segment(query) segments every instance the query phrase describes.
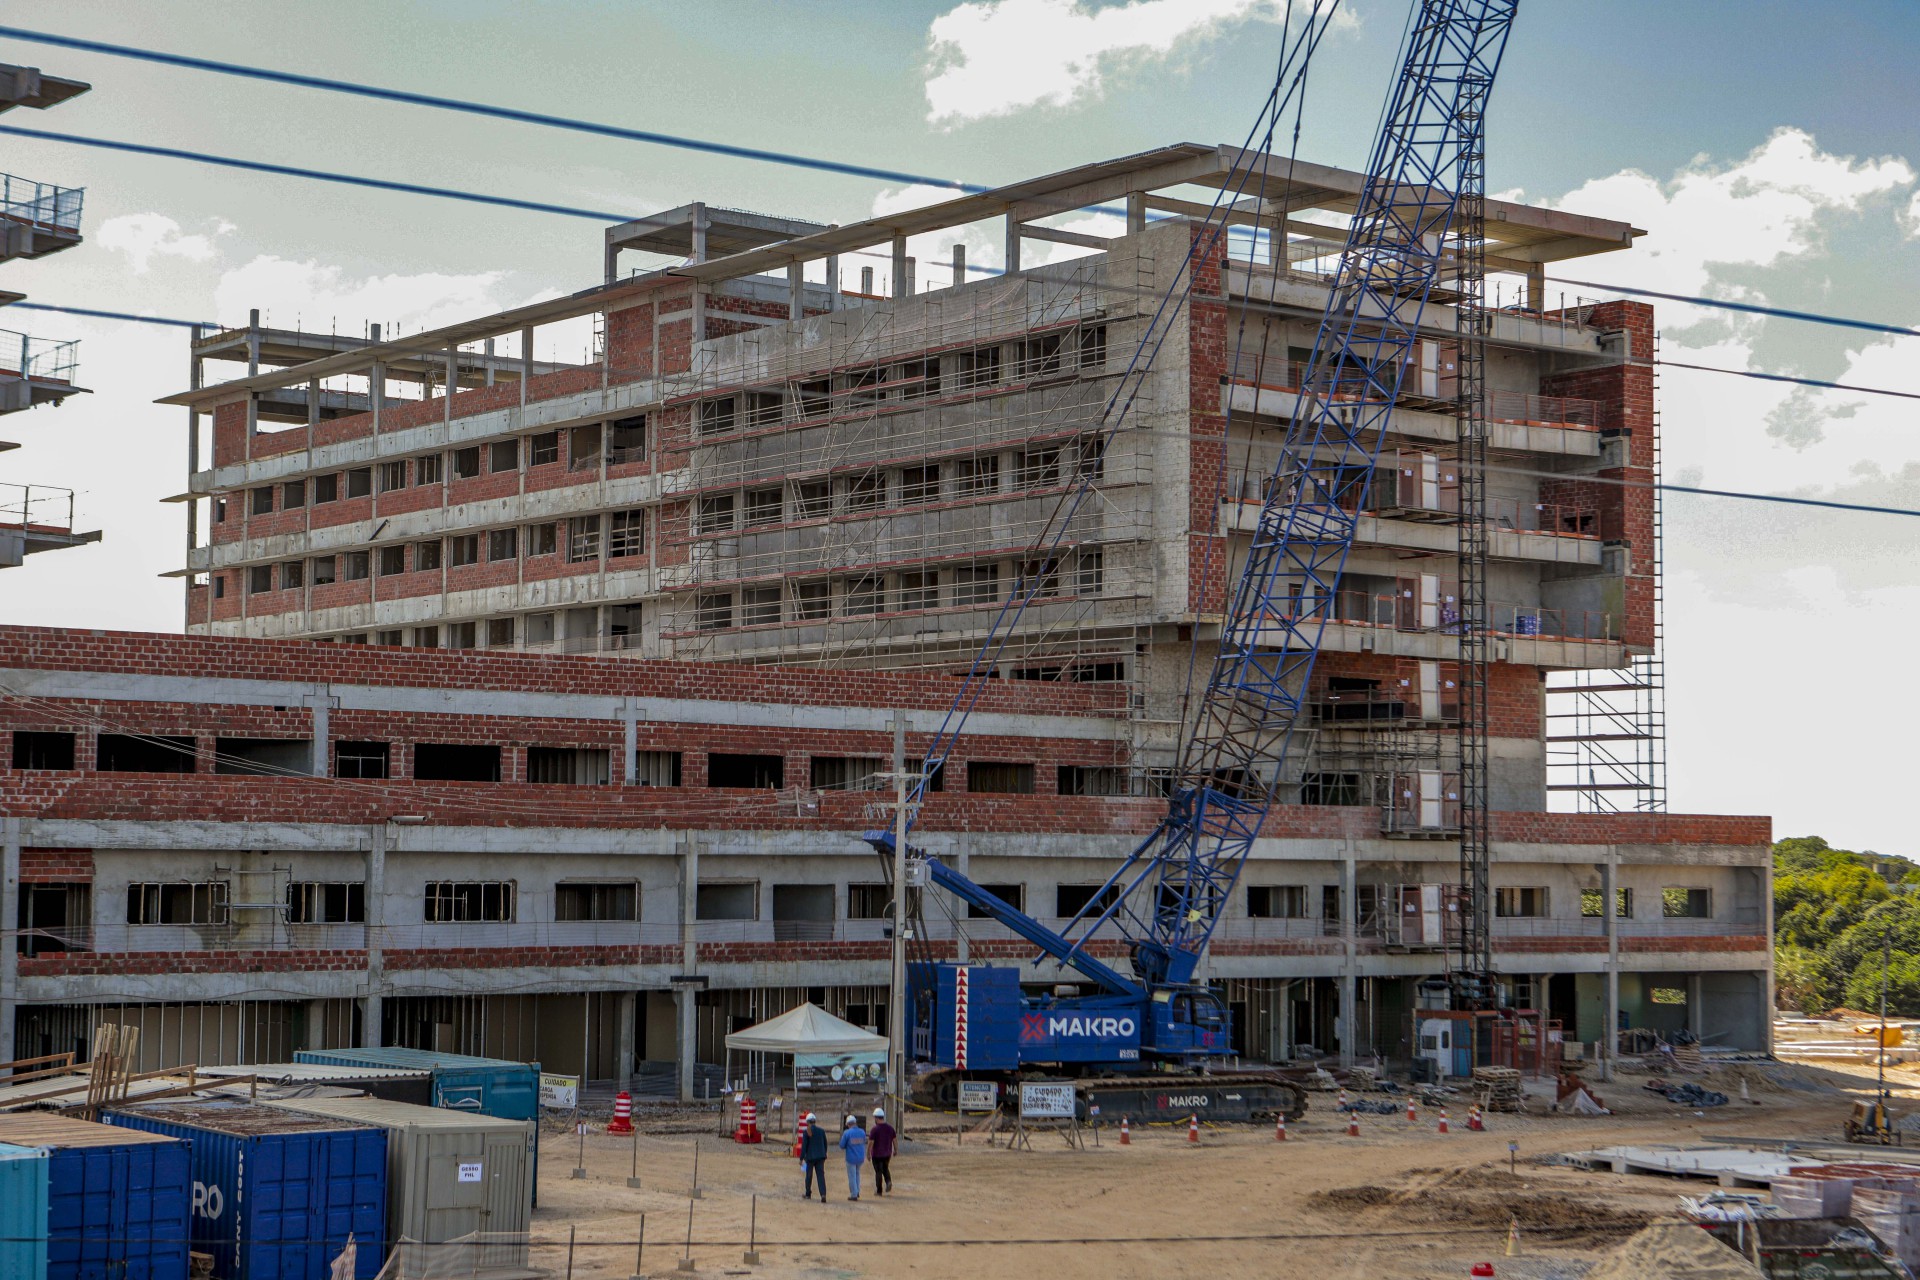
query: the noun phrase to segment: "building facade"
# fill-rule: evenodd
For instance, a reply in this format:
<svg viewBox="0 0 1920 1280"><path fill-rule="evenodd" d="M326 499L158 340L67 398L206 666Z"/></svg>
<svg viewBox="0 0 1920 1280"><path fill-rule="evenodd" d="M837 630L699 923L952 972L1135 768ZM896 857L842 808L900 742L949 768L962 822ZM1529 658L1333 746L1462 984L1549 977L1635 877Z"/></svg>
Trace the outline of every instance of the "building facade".
<svg viewBox="0 0 1920 1280"><path fill-rule="evenodd" d="M919 826L924 842L1038 917L1069 918L1159 815L1193 674L1205 665L1299 391L1361 174L1186 143L871 221L832 227L694 205L607 230L605 282L592 290L394 341L248 328L194 336L189 383L189 537L184 640L18 634L6 672L20 814L7 844L27 879L12 1018L18 1052L66 1040L110 1007L197 1028L246 1021L249 1048L213 1032L208 1052L265 1056L304 1043L377 1039L512 1054L622 1078L640 1061L714 1061L724 1032L807 993L859 1023L885 1023L880 870L857 840L901 710L916 758L998 618L984 720L971 723ZM1490 742L1496 967L1578 1041L1625 1021L1760 1048L1769 1038L1771 893L1766 819L1668 816L1657 768L1659 580L1652 311L1636 303L1548 305L1548 264L1627 246L1639 232L1622 223L1489 201L1486 264L1503 282L1487 348ZM1214 942L1210 976L1226 985L1244 1053L1405 1056L1418 980L1443 973L1458 872L1460 496L1451 301L1443 279L1387 429L1374 485L1349 497L1360 523L1277 807ZM950 955L1027 959L993 924L948 915L932 927ZM884 287L845 288L843 265L870 253L886 263ZM1005 269L967 265L964 244L990 226ZM949 263L914 260L927 238L960 241ZM1032 601L1002 618L1016 583Z"/></svg>
<svg viewBox="0 0 1920 1280"><path fill-rule="evenodd" d="M893 717L905 717L908 753L922 752L953 698L950 677L586 657L433 651L0 627L0 909L17 925L0 954L0 1059L86 1048L99 1021L142 1025L144 1066L285 1060L299 1048L387 1042L526 1058L600 1079L629 1079L650 1064L720 1064L724 1034L810 998L859 1024L886 1027L887 889L861 831L885 820L872 774L890 766ZM1495 961L1518 1002L1559 1020L1568 1039L1595 1042L1609 1025L1691 1030L1715 1043L1762 1049L1769 1039L1770 827L1764 818L1511 811L1494 815ZM1405 1057L1419 980L1445 970L1444 895L1457 867L1454 845L1388 831L1371 808L1302 803L1274 809L1216 934L1206 977L1223 985L1247 1056ZM1133 734L1129 698L1110 683L999 681L989 688L920 819L918 841L1006 899L1057 925L1076 912L1163 811L1158 799L1088 793L1087 780L1125 768ZM924 910L936 954L1027 967L1029 982L1062 980L1000 926L939 899Z"/></svg>

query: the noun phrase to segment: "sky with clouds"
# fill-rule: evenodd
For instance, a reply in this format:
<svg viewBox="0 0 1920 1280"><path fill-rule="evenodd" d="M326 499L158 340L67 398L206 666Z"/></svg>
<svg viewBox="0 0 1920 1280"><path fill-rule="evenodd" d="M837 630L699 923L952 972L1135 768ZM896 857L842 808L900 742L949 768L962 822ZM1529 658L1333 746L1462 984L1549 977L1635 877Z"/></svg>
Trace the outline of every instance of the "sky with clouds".
<svg viewBox="0 0 1920 1280"><path fill-rule="evenodd" d="M552 0L536 8L503 0L293 0L270 7L228 0L75 0L9 20L63 34L397 87L963 181L995 183L1178 141L1238 141L1270 84L1285 5L1278 0L897 0L882 4L734 0L718 5ZM1581 264L1578 277L1920 326L1920 31L1905 0L1611 0L1603 5L1538 0L1523 6L1490 114L1490 187L1528 199L1633 222L1650 233L1633 250ZM1904 812L1914 729L1903 723L1920 601L1920 520L1671 495L1666 508L1671 807L1686 812L1773 813L1779 833L1821 832L1837 843L1920 856ZM600 278L599 230L592 221L331 186L0 135L0 171L87 189L86 244L43 260L0 267L0 285L38 301L236 324L257 306L272 324L359 333L370 320L402 333L580 288ZM643 145L71 52L0 37L0 59L90 81L94 91L52 112L12 111L4 123L636 214L694 199L838 223L938 198L939 190ZM81 380L94 394L1 422L0 480L71 484L102 545L38 558L0 577L0 622L177 630L183 533L181 509L157 501L184 488L184 411L150 403L186 384L184 331L13 311L0 327L80 340ZM1665 467L1678 482L1920 508L1920 419L1915 402L1667 369L1661 372ZM1663 357L1920 393L1920 341L1681 306L1661 307ZM1325 163L1362 167L1408 9L1404 0L1346 0L1310 76L1300 154ZM968 237L970 261L996 262L995 236ZM559 333L551 355L576 358L585 335ZM915 246L923 261L948 256L945 241Z"/></svg>

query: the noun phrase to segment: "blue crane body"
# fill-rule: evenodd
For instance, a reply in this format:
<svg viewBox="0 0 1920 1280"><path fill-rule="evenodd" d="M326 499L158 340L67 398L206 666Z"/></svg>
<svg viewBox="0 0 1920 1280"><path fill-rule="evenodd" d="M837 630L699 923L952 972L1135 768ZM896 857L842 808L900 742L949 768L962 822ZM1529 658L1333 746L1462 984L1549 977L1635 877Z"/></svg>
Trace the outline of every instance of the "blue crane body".
<svg viewBox="0 0 1920 1280"><path fill-rule="evenodd" d="M1232 1053L1230 1012L1199 976L1200 962L1279 789L1295 724L1305 715L1308 685L1378 455L1428 300L1444 270L1463 185L1477 176L1487 99L1519 0L1417 0L1403 55L1295 409L1221 627L1219 645L1185 735L1166 814L1063 930L1050 928L933 857L909 849L925 880L999 922L1079 980L1070 995L1025 995L1017 968L920 962L909 965L912 1057L962 1071L1011 1071L1030 1066L1090 1072L1197 1066ZM994 624L994 631L929 751L913 801L949 753L992 662L1038 585L1021 581ZM1125 380L1108 405L1104 439L1120 427L1130 398ZM864 837L886 858L892 857L894 833L874 830ZM1126 955L1129 973L1092 952Z"/></svg>

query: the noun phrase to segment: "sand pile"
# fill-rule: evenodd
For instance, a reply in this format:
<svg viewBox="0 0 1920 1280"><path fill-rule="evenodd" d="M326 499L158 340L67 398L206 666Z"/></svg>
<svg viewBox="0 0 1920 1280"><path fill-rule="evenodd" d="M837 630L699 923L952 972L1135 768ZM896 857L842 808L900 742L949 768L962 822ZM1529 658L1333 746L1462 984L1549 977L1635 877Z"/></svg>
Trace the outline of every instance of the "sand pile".
<svg viewBox="0 0 1920 1280"><path fill-rule="evenodd" d="M1763 1274L1742 1256L1692 1224L1651 1225L1634 1235L1607 1256L1587 1275L1586 1280L1762 1280Z"/></svg>

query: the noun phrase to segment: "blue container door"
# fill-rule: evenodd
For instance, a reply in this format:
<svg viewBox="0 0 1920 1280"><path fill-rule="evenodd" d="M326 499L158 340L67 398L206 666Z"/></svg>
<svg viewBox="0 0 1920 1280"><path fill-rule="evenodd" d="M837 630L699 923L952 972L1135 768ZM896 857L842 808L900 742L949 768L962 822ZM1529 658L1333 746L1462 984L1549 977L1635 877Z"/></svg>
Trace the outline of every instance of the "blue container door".
<svg viewBox="0 0 1920 1280"><path fill-rule="evenodd" d="M384 1262L386 1202L386 1133L380 1129L349 1130L260 1136L246 1143L242 1156L239 1268L231 1280L299 1280L324 1276L351 1235L358 1245L356 1275L362 1280L371 1280Z"/></svg>
<svg viewBox="0 0 1920 1280"><path fill-rule="evenodd" d="M188 1274L190 1177L187 1143L169 1142L102 1148L66 1148L53 1151L49 1165L48 1280L185 1280Z"/></svg>
<svg viewBox="0 0 1920 1280"><path fill-rule="evenodd" d="M49 1157L45 1151L0 1144L0 1277L22 1277L26 1280L44 1280L46 1273L46 1245Z"/></svg>

